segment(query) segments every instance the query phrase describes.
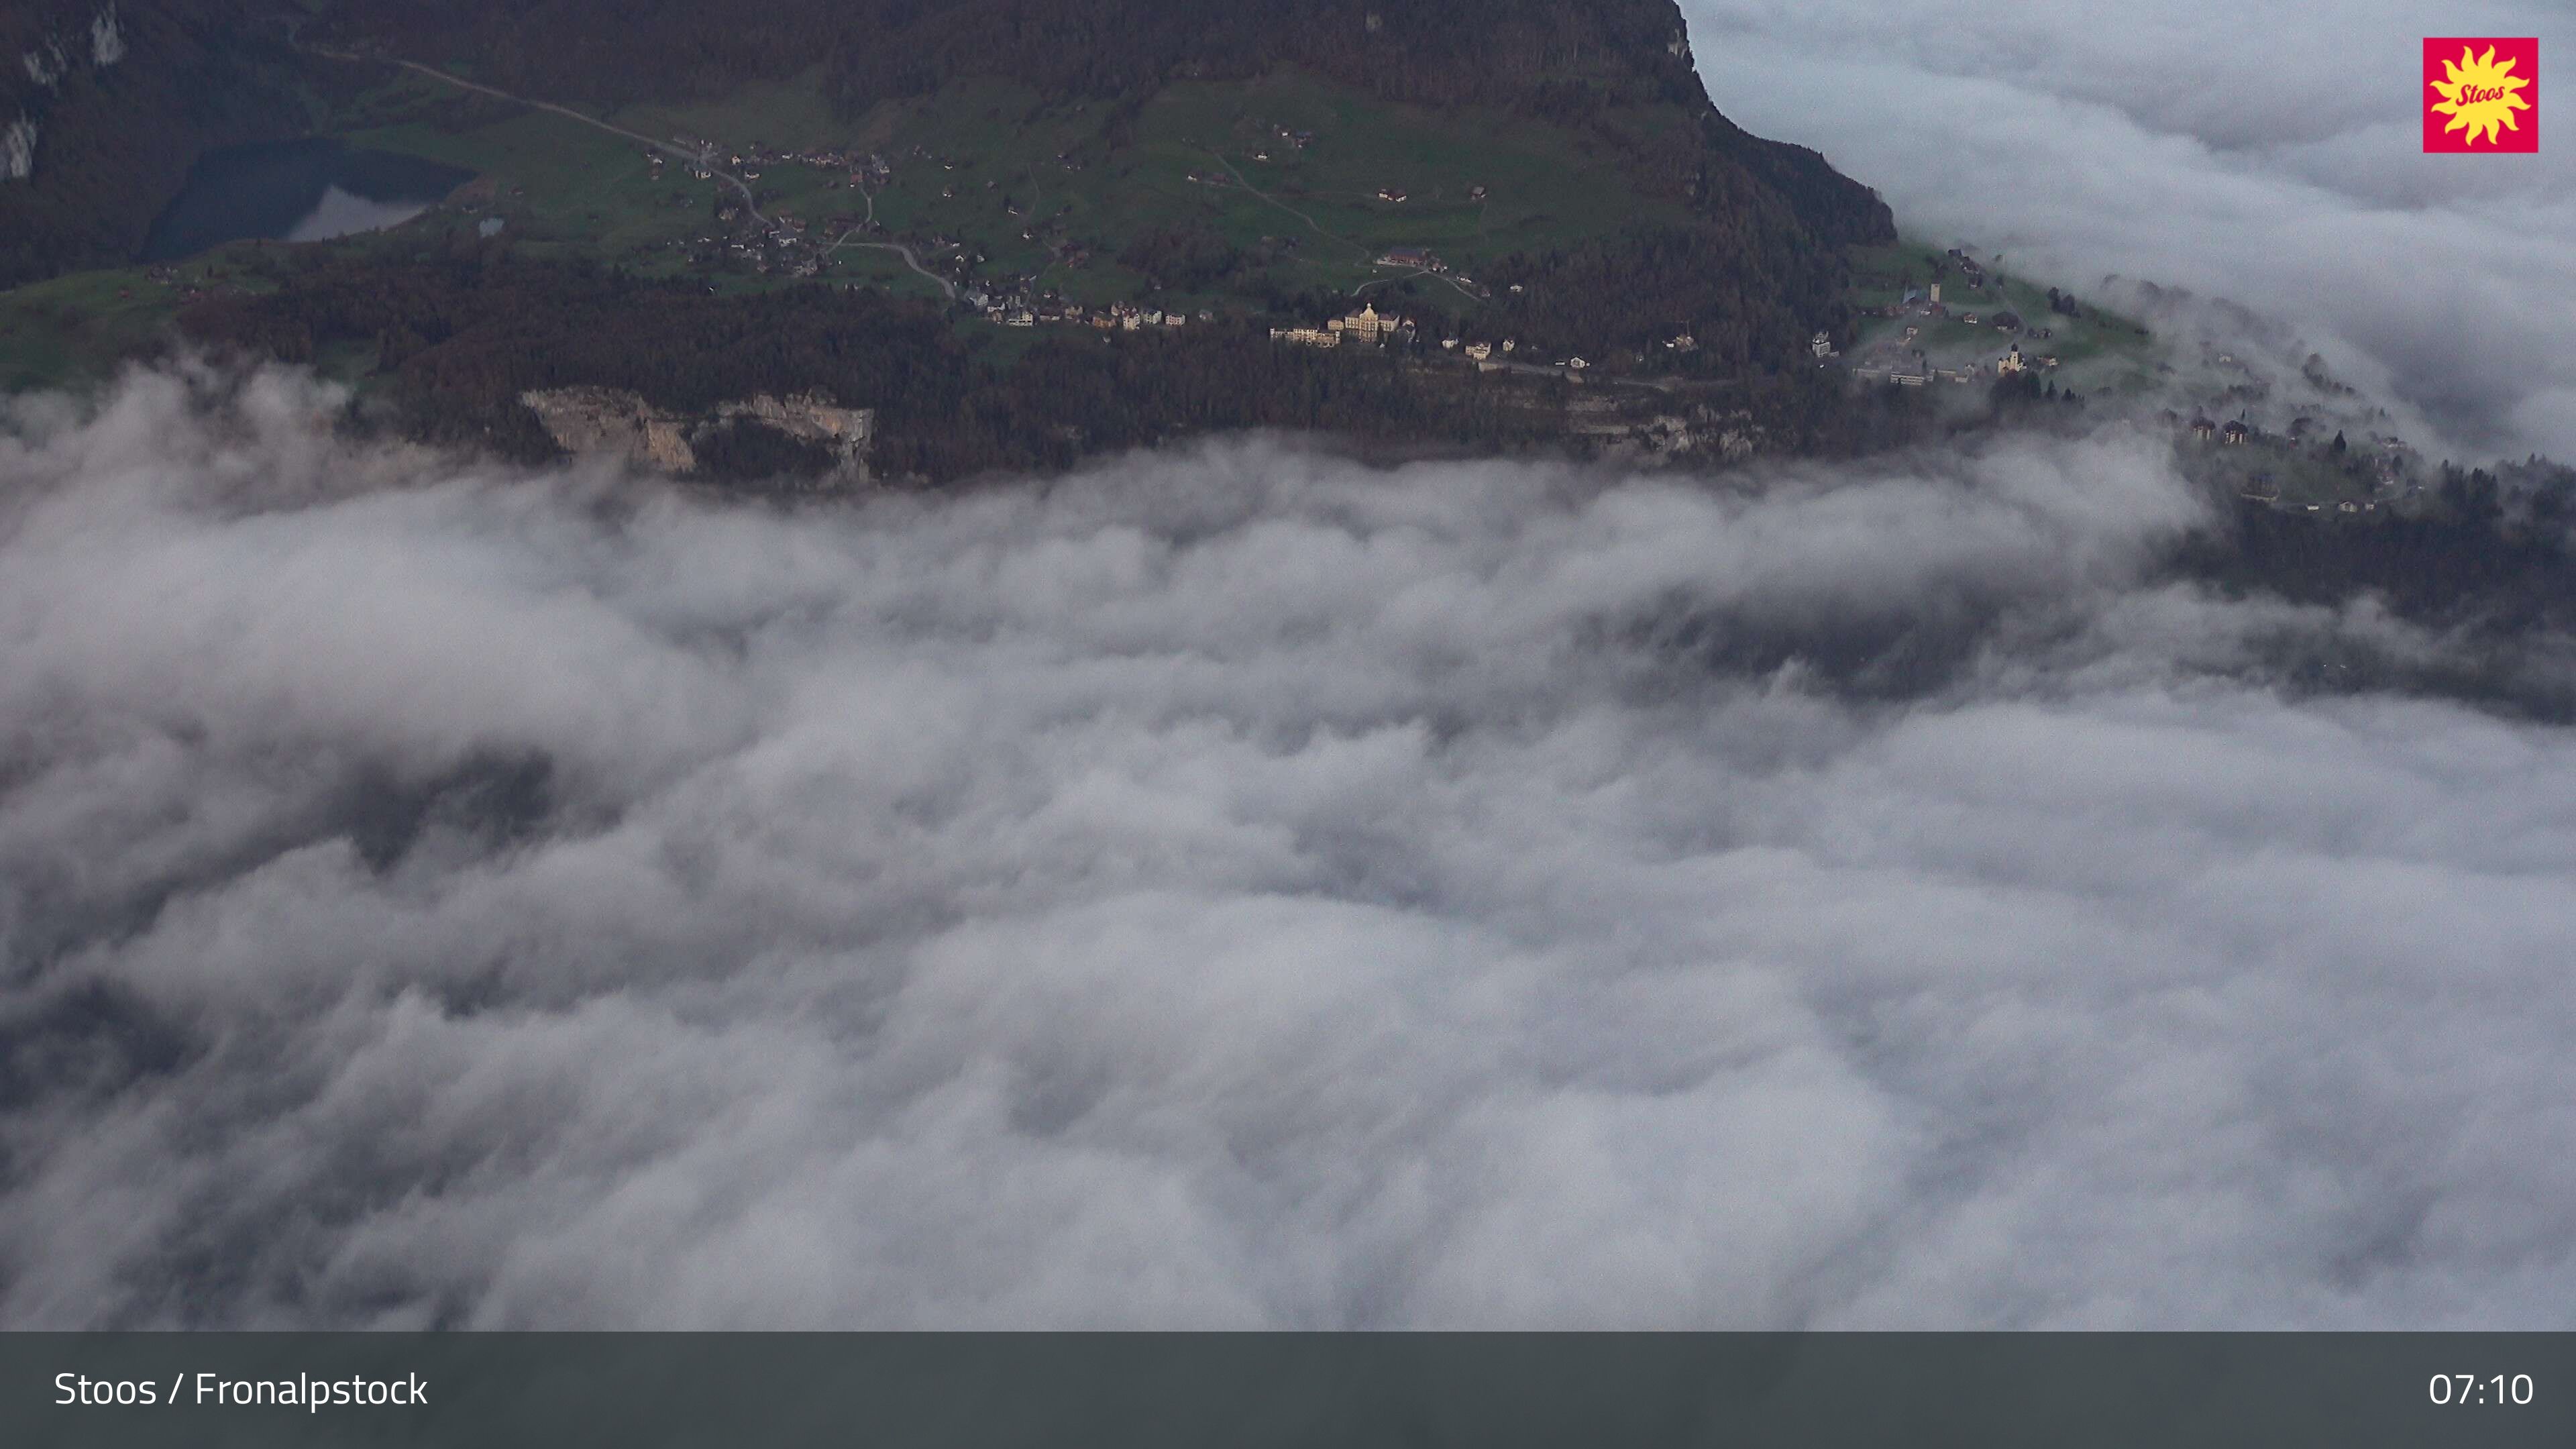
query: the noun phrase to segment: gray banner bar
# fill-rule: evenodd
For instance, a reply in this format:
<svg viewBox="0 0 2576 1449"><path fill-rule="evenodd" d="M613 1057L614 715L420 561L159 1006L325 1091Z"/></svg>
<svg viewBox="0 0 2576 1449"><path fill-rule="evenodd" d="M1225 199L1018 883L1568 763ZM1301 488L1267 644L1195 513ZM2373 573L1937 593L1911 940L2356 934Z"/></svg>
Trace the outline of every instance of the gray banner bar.
<svg viewBox="0 0 2576 1449"><path fill-rule="evenodd" d="M2065 1449L2069 1446L2427 1446L2576 1446L2576 1334L1586 1335L225 1334L0 1334L0 1443L15 1446L550 1446L1086 1446L1121 1449L1301 1446L1872 1446Z"/></svg>

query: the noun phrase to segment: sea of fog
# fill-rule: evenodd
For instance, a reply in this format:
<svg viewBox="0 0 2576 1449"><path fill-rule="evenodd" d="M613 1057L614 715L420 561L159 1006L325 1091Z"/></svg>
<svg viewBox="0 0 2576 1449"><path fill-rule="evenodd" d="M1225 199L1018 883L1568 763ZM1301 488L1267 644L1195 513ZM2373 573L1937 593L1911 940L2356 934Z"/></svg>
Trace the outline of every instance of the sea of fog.
<svg viewBox="0 0 2576 1449"><path fill-rule="evenodd" d="M1840 467L1781 464L1709 481L1507 461L1372 468L1300 441L1243 437L1104 462L1057 482L788 508L728 502L591 465L529 473L334 435L336 395L296 374L139 373L102 398L11 400L0 450L0 1324L36 1326L2544 1326L2576 1299L2575 734L2433 695L2305 688L2286 664L2318 640L2424 655L2445 644L2375 608L2221 597L2151 567L2207 511L2150 435L1998 440Z"/></svg>

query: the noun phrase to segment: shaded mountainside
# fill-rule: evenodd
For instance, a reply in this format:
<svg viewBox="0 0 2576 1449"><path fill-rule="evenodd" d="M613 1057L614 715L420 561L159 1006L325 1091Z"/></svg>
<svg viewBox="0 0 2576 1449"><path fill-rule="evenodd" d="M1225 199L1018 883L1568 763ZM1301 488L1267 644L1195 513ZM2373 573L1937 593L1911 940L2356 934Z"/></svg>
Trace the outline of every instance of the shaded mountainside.
<svg viewBox="0 0 2576 1449"><path fill-rule="evenodd" d="M1673 0L1246 0L1218 5L1172 0L762 0L719 7L688 0L470 0L425 7L414 0L342 0L325 24L334 38L420 59L461 63L504 88L613 105L651 99L715 97L750 81L779 79L821 63L834 104L854 117L879 101L924 96L963 79L1003 78L1031 87L1046 101L1082 99L1135 105L1173 81L1241 79L1291 65L1387 100L1443 106L1492 106L1601 132L1671 190L1712 212L1773 211L1821 245L1894 238L1892 218L1881 201L1807 149L1749 136L1713 108L1691 61L1683 17ZM1617 111L1657 106L1684 107L1694 129L1649 140L1605 122Z"/></svg>
<svg viewBox="0 0 2576 1449"><path fill-rule="evenodd" d="M208 149L242 141L297 134L307 123L307 109L295 98L290 54L267 6L237 0L21 0L0 8L0 132L10 133L9 155L0 156L0 289L73 269L119 264L134 256L155 214L180 187L192 163Z"/></svg>
<svg viewBox="0 0 2576 1449"><path fill-rule="evenodd" d="M123 56L48 90L46 125L64 124L15 198L80 231L24 250L19 277L126 257L201 150L323 117L330 134L449 161L484 177L473 196L397 235L270 252L246 243L186 279L150 279L195 344L318 365L392 401L415 433L537 457L552 446L519 400L530 390L607 386L689 416L730 399L817 389L877 415L880 476L944 481L1213 430L1274 426L1341 433L1400 449L1593 446L1835 448L1869 431L1811 366L1810 335L1847 332L1844 248L1895 236L1887 207L1812 151L1751 136L1720 115L1699 80L1674 0L738 0L302 0L158 0ZM1356 310L1365 299L1406 321L1365 356L1318 357L1278 340ZM1168 320L1172 335L1145 344L1101 336L1112 306ZM50 0L31 35L71 32L100 0ZM123 154L159 131L192 138L143 161ZM692 133L685 155L634 141Z"/></svg>

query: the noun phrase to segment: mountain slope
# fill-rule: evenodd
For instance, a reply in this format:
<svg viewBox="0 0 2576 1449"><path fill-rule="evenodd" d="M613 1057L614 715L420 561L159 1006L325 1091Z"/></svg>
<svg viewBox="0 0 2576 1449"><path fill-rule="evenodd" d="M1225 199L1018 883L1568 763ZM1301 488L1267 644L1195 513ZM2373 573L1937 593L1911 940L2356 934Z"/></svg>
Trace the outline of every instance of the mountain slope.
<svg viewBox="0 0 2576 1449"><path fill-rule="evenodd" d="M0 130L21 138L0 161L0 289L72 269L121 263L133 256L156 212L180 187L190 165L208 148L243 140L293 134L307 123L306 109L294 98L282 30L258 23L263 9L244 0L169 0L121 5L105 0L32 0L0 9Z"/></svg>
<svg viewBox="0 0 2576 1449"><path fill-rule="evenodd" d="M757 0L722 7L672 0L470 0L426 7L409 0L342 0L326 22L328 34L418 59L462 62L503 88L609 105L718 96L748 81L785 78L821 61L831 98L851 117L879 102L931 95L964 79L1009 79L1045 99L1137 104L1176 81L1244 79L1292 66L1389 101L1498 108L1590 131L1620 109L1675 106L1691 121L1679 168L1658 157L1677 192L1695 191L1711 208L1777 198L1820 244L1893 239L1886 206L1809 150L1749 136L1716 113L1691 63L1684 20L1674 0L1245 0L1216 6L1187 0Z"/></svg>

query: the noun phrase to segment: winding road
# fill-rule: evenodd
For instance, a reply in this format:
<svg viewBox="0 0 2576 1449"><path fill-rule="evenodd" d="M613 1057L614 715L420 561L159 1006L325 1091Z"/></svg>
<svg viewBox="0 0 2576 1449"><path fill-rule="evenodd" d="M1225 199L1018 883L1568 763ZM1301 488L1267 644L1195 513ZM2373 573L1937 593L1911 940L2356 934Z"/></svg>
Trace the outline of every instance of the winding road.
<svg viewBox="0 0 2576 1449"><path fill-rule="evenodd" d="M890 242L858 242L850 239L854 233L845 232L824 252L825 257L845 246L893 251L901 257L910 269L939 286L949 301L956 301L959 295L959 288L948 279L926 268L915 253L907 245ZM874 194L864 186L857 186L867 204L866 219L870 225L874 220Z"/></svg>

